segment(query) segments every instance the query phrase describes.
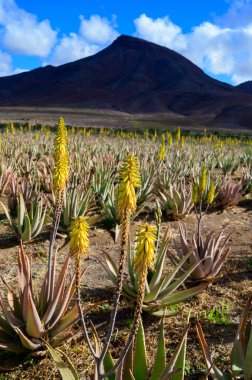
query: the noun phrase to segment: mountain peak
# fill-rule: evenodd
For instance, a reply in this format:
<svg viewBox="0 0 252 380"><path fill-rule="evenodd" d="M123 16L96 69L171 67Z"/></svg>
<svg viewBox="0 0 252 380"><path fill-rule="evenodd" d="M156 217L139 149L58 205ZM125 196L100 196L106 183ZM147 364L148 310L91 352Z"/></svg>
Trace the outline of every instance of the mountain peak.
<svg viewBox="0 0 252 380"><path fill-rule="evenodd" d="M250 80L245 82L239 84L239 85L236 86L236 88L245 93L250 94L252 95L252 81Z"/></svg>
<svg viewBox="0 0 252 380"><path fill-rule="evenodd" d="M203 115L215 120L231 118L230 112L236 110L239 121L243 118L239 115L241 108L246 110L247 118L245 122L252 120L252 96L242 93L240 89L211 78L189 60L174 51L167 48L139 38L126 35L121 35L109 46L95 55L73 62L56 67L49 66L14 76L0 78L0 106L30 106L49 107L53 106L107 109L133 113L151 113L155 112L179 114L184 116Z"/></svg>
<svg viewBox="0 0 252 380"><path fill-rule="evenodd" d="M111 46L133 47L145 46L150 48L151 47L157 47L160 49L164 49L169 50L168 48L161 46L157 44L143 39L138 37L126 35L122 34L115 39Z"/></svg>
<svg viewBox="0 0 252 380"><path fill-rule="evenodd" d="M123 34L119 36L114 40L113 44L117 44L132 43L146 42L151 43L147 41L137 37L126 35Z"/></svg>

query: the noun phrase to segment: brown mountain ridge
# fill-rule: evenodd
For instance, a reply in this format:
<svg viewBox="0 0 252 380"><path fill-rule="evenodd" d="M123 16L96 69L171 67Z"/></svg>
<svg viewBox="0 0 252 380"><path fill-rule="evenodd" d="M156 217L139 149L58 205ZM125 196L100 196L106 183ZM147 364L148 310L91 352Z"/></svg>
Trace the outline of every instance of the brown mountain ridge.
<svg viewBox="0 0 252 380"><path fill-rule="evenodd" d="M186 58L172 50L141 39L122 35L109 46L95 55L56 67L48 66L19 74L0 78L0 106L71 107L116 110L135 114L144 113L172 113L194 118L206 118L209 124L226 126L252 128L252 92L248 91L248 87L240 85L236 87L216 80L210 77Z"/></svg>

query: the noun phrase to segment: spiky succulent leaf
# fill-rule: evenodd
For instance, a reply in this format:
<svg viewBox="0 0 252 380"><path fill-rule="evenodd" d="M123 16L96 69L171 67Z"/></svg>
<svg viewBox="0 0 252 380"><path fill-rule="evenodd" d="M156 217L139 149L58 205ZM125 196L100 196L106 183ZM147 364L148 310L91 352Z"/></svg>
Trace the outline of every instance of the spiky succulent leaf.
<svg viewBox="0 0 252 380"><path fill-rule="evenodd" d="M140 320L136 337L135 342L134 356L133 375L135 379L135 380L139 380L147 378L146 377L148 372L147 367L146 346L145 345L145 336L142 321Z"/></svg>
<svg viewBox="0 0 252 380"><path fill-rule="evenodd" d="M163 318L160 324L158 342L158 346L152 371L151 375L150 380L159 380L161 373L164 371L166 362L166 355L165 344L164 331L164 327Z"/></svg>
<svg viewBox="0 0 252 380"><path fill-rule="evenodd" d="M61 351L52 347L47 343L45 343L46 346L50 354L60 373L62 378L62 380L79 380L78 374L77 374L76 370L68 357ZM65 360L62 360L61 356L63 356Z"/></svg>

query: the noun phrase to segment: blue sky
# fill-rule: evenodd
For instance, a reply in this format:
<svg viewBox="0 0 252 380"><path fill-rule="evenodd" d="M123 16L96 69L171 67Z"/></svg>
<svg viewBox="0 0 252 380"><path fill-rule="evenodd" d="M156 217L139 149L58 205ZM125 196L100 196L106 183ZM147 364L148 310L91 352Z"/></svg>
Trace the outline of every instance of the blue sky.
<svg viewBox="0 0 252 380"><path fill-rule="evenodd" d="M58 65L91 55L107 46L120 34L134 35L146 39L175 50L187 57L213 77L236 84L252 78L252 0L153 0L130 0L126 1L106 0L102 1L66 0L37 1L25 0L0 0L0 76L8 75L48 64Z"/></svg>

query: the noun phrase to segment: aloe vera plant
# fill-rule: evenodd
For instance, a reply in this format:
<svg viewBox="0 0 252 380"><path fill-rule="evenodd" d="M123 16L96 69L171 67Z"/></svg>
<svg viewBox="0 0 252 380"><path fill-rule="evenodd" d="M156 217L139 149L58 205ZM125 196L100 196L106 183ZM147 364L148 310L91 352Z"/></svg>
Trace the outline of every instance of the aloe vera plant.
<svg viewBox="0 0 252 380"><path fill-rule="evenodd" d="M165 211L167 217L171 216L175 220L179 219L183 219L186 215L190 213L191 209L193 208L193 204L191 198L191 191L188 191L184 183L179 186L171 185L168 190L159 190L160 203L161 209Z"/></svg>
<svg viewBox="0 0 252 380"><path fill-rule="evenodd" d="M220 185L218 191L217 204L224 209L230 208L235 206L242 200L244 192L242 182L235 182L229 179L224 179L222 183Z"/></svg>
<svg viewBox="0 0 252 380"><path fill-rule="evenodd" d="M12 168L8 167L2 162L1 164L0 162L0 195L4 195L7 191L12 177L13 175Z"/></svg>
<svg viewBox="0 0 252 380"><path fill-rule="evenodd" d="M105 200L101 198L101 205L102 209L101 218L103 225L107 227L113 232L114 232L114 237L115 241L117 241L119 236L120 229L119 224L120 222L118 214L116 208L117 199L116 198L116 193L117 189L113 187L110 192L107 196Z"/></svg>
<svg viewBox="0 0 252 380"><path fill-rule="evenodd" d="M45 350L45 342L47 342L53 347L57 347L64 341L72 336L71 327L78 319L78 309L75 303L68 309L74 294L75 288L75 278L74 274L68 281L68 270L70 258L67 259L62 267L57 280L55 273L55 261L52 282L53 286L52 299L47 302L46 294L48 283L48 273L46 274L39 294L34 294L32 280L31 258L25 253L21 244L18 255L18 294L6 284L8 290L7 303L0 293L0 304L2 311L2 315L0 315L0 350L9 351L16 354L25 353L29 355L38 353Z"/></svg>
<svg viewBox="0 0 252 380"><path fill-rule="evenodd" d="M111 169L104 170L103 164L95 173L92 178L92 187L95 197L97 204L101 205L102 200L105 203L108 196L111 192L114 185L113 184L113 170Z"/></svg>
<svg viewBox="0 0 252 380"><path fill-rule="evenodd" d="M51 193L53 189L53 185L52 170L51 171L52 164L50 160L50 157L44 157L44 160L39 162L38 165L37 170L37 174L39 185L40 190L44 192L45 193Z"/></svg>
<svg viewBox="0 0 252 380"><path fill-rule="evenodd" d="M186 258L183 263L182 268L186 272L191 268L198 264L190 274L190 277L195 280L203 280L210 281L214 280L220 271L223 264L230 252L230 249L226 247L231 235L231 233L225 237L223 230L218 230L210 232L204 240L201 231L200 220L198 223L198 227L189 241L187 231L185 224L179 223L180 241L180 246L175 240L175 251L167 250L167 255L171 258L176 266L182 260Z"/></svg>
<svg viewBox="0 0 252 380"><path fill-rule="evenodd" d="M150 201L153 195L154 185L155 179L155 170L154 166L147 167L143 166L141 173L141 187L138 189L137 194L137 206L139 211L142 211L145 207Z"/></svg>
<svg viewBox="0 0 252 380"><path fill-rule="evenodd" d="M211 178L211 173L206 165L204 165L198 174L193 176L192 187L192 199L194 204L196 208L201 215L202 211L202 208L208 210L209 206L214 203L216 199L218 194L217 194L216 190L220 182L220 176L214 176L214 178Z"/></svg>
<svg viewBox="0 0 252 380"><path fill-rule="evenodd" d="M190 256L190 252L178 262L173 270L169 274L164 274L165 259L169 241L168 229L162 240L160 246L157 244L156 257L154 264L154 271L149 271L145 287L145 295L143 305L143 310L153 315L161 317L166 309L166 315L174 315L176 312L173 307L178 304L191 297L200 293L206 288L207 284L202 284L195 287L184 290L177 290L197 267L201 263L197 262L184 273L177 278L176 277L178 273ZM136 300L137 294L137 276L134 270L134 259L135 253L130 244L129 243L128 248L127 262L128 264L128 270L130 282L124 281L122 292L124 296L130 300ZM101 262L112 282L116 284L117 278L117 267L115 262L109 253L104 252L104 261Z"/></svg>
<svg viewBox="0 0 252 380"><path fill-rule="evenodd" d="M219 166L225 175L228 173L234 173L237 169L239 166L240 162L238 158L236 156L234 152L233 154L223 158L219 160Z"/></svg>
<svg viewBox="0 0 252 380"><path fill-rule="evenodd" d="M107 380L113 380L117 379L124 380L183 380L185 372L186 347L187 343L187 333L189 328L189 324L184 330L182 336L169 361L166 364L166 354L163 319L160 324L157 348L154 363L152 369L148 372L147 361L147 356L144 329L141 321L140 321L136 337L123 361L115 373L105 378ZM109 372L114 365L113 357L108 352L104 360L104 366L105 372Z"/></svg>
<svg viewBox="0 0 252 380"><path fill-rule="evenodd" d="M17 218L12 218L8 210L2 202L0 202L3 208L10 225L12 227L19 239L22 239L23 242L28 242L30 241L40 234L46 222L47 218L47 206L43 204L43 201L40 196L36 196L31 202L29 213L22 194L21 192L18 197L17 212Z"/></svg>
<svg viewBox="0 0 252 380"><path fill-rule="evenodd" d="M72 220L77 217L86 215L90 211L94 205L94 201L92 192L91 188L87 189L85 192L78 188L71 189L71 188L64 192L60 224L60 228L66 230L70 227Z"/></svg>
<svg viewBox="0 0 252 380"><path fill-rule="evenodd" d="M211 376L213 380L227 380L238 379L251 380L252 376L252 312L251 308L252 304L252 295L251 295L243 311L237 331L232 350L230 360L230 369L229 373L225 373L220 370L215 364L208 346L201 326L199 321L196 326L199 342L204 356L205 361L208 371Z"/></svg>
<svg viewBox="0 0 252 380"><path fill-rule="evenodd" d="M29 212L31 206L32 200L33 200L35 196L34 195L36 190L33 190L29 183L25 180L21 180L17 177L13 177L11 180L9 188L8 202L8 206L10 213L11 217L15 217L17 216L18 204L18 199L20 195L21 193L27 210Z"/></svg>
<svg viewBox="0 0 252 380"><path fill-rule="evenodd" d="M245 166L243 169L243 178L242 180L243 184L243 188L246 194L248 194L252 193L252 163L250 163L246 165Z"/></svg>

